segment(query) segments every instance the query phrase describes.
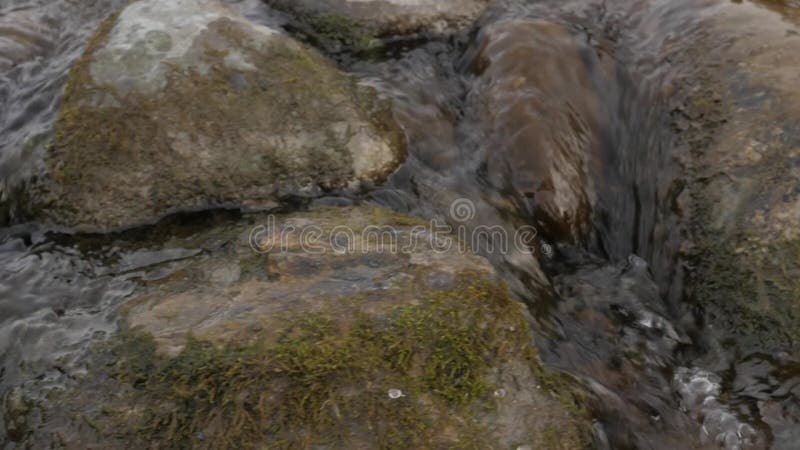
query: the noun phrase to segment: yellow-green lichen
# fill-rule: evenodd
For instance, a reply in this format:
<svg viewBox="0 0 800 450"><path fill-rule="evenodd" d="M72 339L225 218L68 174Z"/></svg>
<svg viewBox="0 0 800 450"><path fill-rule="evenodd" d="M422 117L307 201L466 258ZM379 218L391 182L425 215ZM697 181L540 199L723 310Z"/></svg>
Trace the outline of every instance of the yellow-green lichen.
<svg viewBox="0 0 800 450"><path fill-rule="evenodd" d="M342 48L353 52L362 53L378 49L382 45L374 30L360 22L339 14L328 12L304 15L301 21L301 31L308 35L312 43L328 50Z"/></svg>
<svg viewBox="0 0 800 450"><path fill-rule="evenodd" d="M429 293L416 304L398 306L377 316L364 313L347 322L319 313L296 318L273 339L263 339L246 347L218 346L191 338L183 352L171 360L157 355L152 336L133 330L122 334L115 351L119 361L115 368L116 378L135 387L136 403L145 409L137 433L147 442L175 447L240 448L306 448L312 446L391 448L492 448L496 445L478 416L492 406L489 370L513 359L524 359L540 377L546 373L538 366L524 317L504 287L488 282L472 282L454 290ZM585 442L585 429L571 422L565 429L572 442ZM403 396L390 398L389 389L399 389Z"/></svg>
<svg viewBox="0 0 800 450"><path fill-rule="evenodd" d="M797 344L800 340L800 310L796 301L800 286L796 281L797 265L797 244L788 243L771 245L748 245L749 238L740 232L725 240L719 240L709 234L699 241L697 252L692 258L694 270L691 275L692 291L692 300L702 307L708 319L712 321L718 330L725 332L722 346L736 344L752 351L760 350L797 352Z"/></svg>
<svg viewBox="0 0 800 450"><path fill-rule="evenodd" d="M418 217L404 214L400 214L385 208L379 207L374 207L370 209L370 215L372 219L371 223L378 225L405 226L428 226L429 224L425 219Z"/></svg>

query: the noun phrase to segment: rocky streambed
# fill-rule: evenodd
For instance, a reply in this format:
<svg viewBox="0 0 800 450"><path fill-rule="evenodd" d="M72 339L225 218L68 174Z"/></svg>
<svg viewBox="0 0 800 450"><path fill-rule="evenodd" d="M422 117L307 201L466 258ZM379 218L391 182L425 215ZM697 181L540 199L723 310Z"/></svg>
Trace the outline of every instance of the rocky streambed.
<svg viewBox="0 0 800 450"><path fill-rule="evenodd" d="M798 320L800 136L800 8L791 2L651 1L337 0L333 1L97 0L89 2L15 0L0 9L0 333L0 440L6 448L627 448L795 449L800 439Z"/></svg>

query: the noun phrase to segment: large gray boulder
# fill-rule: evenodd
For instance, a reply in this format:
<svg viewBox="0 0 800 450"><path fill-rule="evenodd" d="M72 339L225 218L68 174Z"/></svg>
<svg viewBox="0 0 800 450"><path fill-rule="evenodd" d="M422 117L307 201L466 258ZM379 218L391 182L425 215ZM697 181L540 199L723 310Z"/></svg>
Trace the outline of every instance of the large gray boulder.
<svg viewBox="0 0 800 450"><path fill-rule="evenodd" d="M39 219L84 230L122 228L155 220L171 212L215 207L270 208L289 198L310 197L336 190L352 189L384 179L400 162L404 151L403 136L374 90L358 84L317 53L275 30L251 23L214 0L144 0L135 2L101 26L71 75L56 126L56 133L46 160L49 176L32 194L33 212Z"/></svg>

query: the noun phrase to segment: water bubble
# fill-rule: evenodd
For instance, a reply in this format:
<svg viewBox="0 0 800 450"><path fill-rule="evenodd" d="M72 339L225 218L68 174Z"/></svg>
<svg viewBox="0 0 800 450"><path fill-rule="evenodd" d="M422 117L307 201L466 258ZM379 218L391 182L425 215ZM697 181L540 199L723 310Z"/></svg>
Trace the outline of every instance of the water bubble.
<svg viewBox="0 0 800 450"><path fill-rule="evenodd" d="M388 390L388 395L390 399L397 399L405 396L405 395L401 390L392 388Z"/></svg>
<svg viewBox="0 0 800 450"><path fill-rule="evenodd" d="M541 253L544 257L551 260L554 254L554 251L551 245L545 242L542 242L540 246Z"/></svg>

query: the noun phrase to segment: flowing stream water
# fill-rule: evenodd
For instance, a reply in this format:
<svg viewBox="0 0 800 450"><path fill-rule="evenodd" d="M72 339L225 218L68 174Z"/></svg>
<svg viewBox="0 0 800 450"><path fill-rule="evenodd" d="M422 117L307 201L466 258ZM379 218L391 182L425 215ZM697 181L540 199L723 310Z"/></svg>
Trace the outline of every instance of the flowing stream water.
<svg viewBox="0 0 800 450"><path fill-rule="evenodd" d="M332 55L343 68L389 97L409 140L409 158L384 186L359 199L425 217L442 216L455 198L469 199L476 208L469 226L534 224L555 250L540 259L545 276L513 254L485 253L529 306L537 321L537 339L544 362L577 378L590 391L590 406L596 417L595 444L600 448L800 448L800 363L781 351L743 354L733 347L720 351L708 341L724 337L724 330L708 334L696 306L686 296L687 267L681 247L689 227L680 207L688 173L678 161L685 155L673 128L674 110L686 93L681 81L695 76L693 42L714 40L704 21L723 8L741 8L759 14L790 17L791 3L739 3L679 0L531 1L511 0L492 10L479 23L481 31L462 35L392 43L384 54L363 58L348 54ZM0 395L33 380L58 380L74 371L70 365L90 343L115 331L118 307L137 291L136 280L168 274L181 260L203 251L201 246L164 250L158 243L192 235L196 230L241 219L236 212L214 212L169 218L155 227L107 236L73 236L32 223L15 223L15 210L1 211L10 225L0 230ZM0 194L8 196L42 170L40 166L67 74L99 22L125 2L118 0L5 0L0 10ZM579 118L558 129L557 140L593 139L595 157L586 186L594 205L585 237L572 242L569 231L542 220L525 188L525 170L541 166L535 152L503 151L538 142L505 131L516 120L502 118L518 104L532 119L546 113ZM499 97L502 107L491 125L483 112L487 82L515 85L520 74L537 81L537 88ZM253 21L280 25L282 18L256 0L229 2ZM508 74L491 68L516 54L539 59ZM483 45L521 21L532 21L541 33L521 33ZM757 402L779 405L779 411L767 418ZM568 44L550 32L557 26L572 37Z"/></svg>

